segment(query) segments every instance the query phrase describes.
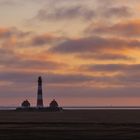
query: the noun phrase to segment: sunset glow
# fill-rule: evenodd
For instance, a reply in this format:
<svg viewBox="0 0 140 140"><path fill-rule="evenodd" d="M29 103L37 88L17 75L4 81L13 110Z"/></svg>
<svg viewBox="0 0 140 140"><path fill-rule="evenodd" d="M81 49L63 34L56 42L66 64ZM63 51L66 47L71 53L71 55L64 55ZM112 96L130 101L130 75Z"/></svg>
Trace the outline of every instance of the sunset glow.
<svg viewBox="0 0 140 140"><path fill-rule="evenodd" d="M62 106L81 106L112 105L117 106L124 105L133 106L140 105L140 0L56 0L29 0L25 1L21 0L0 0L0 54L0 106L8 106L12 105L17 106L21 103L21 101L28 98L33 106L36 105L37 83L37 78L40 74L43 79L43 93L45 105L48 105L49 101L54 98L58 100Z"/></svg>

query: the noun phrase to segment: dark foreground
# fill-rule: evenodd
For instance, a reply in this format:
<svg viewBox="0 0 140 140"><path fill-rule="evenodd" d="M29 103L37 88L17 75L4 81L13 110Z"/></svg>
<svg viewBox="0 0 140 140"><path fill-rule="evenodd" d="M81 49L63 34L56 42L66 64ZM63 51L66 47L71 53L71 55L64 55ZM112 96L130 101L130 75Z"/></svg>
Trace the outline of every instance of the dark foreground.
<svg viewBox="0 0 140 140"><path fill-rule="evenodd" d="M60 112L27 112L5 111L0 111L0 140L26 140L24 139L31 140L29 139L46 140L44 139L53 140L55 139L60 140L75 140L79 139L88 140L88 139L95 140L105 140L103 139L112 140L140 140L140 110L85 110L65 111L67 110Z"/></svg>

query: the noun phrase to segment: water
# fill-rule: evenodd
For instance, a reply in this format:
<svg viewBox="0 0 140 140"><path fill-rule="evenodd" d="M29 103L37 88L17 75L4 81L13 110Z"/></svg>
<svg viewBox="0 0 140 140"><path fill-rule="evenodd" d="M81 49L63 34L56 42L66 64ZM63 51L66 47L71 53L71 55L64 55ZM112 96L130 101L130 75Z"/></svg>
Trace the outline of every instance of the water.
<svg viewBox="0 0 140 140"><path fill-rule="evenodd" d="M64 106L61 108L68 110L113 110L111 109L116 110L140 110L140 106L92 106L88 107L87 105L87 107L83 106L84 107L72 106ZM10 106L0 106L0 110L14 110L18 107L15 106L11 107L13 106L8 107Z"/></svg>
<svg viewBox="0 0 140 140"><path fill-rule="evenodd" d="M72 110L113 110L111 109L116 110L131 110L129 109L133 110L137 110L135 109L140 110L140 106L92 106L90 107L63 107L63 109Z"/></svg>

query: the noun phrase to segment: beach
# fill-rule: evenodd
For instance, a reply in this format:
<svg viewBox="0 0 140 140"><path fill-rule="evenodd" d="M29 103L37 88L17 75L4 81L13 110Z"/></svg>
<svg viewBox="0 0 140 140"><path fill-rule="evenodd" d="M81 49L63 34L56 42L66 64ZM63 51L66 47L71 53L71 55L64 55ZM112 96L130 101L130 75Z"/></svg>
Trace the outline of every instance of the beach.
<svg viewBox="0 0 140 140"><path fill-rule="evenodd" d="M111 109L113 110L65 110L58 112L39 112L37 111L33 112L15 111L11 110L7 111L6 110L0 111L0 139L3 140L34 139L61 139L59 140L67 139L71 140L76 139L100 139L111 139L115 140L122 139L132 139L132 140L140 138L140 110L115 110Z"/></svg>

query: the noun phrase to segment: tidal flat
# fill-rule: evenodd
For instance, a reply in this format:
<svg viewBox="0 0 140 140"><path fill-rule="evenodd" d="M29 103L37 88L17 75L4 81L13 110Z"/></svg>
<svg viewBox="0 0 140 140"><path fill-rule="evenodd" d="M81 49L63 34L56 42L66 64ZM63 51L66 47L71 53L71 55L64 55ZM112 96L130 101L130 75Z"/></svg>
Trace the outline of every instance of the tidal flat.
<svg viewBox="0 0 140 140"><path fill-rule="evenodd" d="M33 112L17 111L0 111L0 140L19 140L44 139L53 140L57 139L64 140L75 140L79 139L88 140L86 139L93 140L100 140L104 139L111 140L122 140L126 139L131 140L140 139L140 110L115 110L64 110L60 112L41 112L37 111Z"/></svg>

